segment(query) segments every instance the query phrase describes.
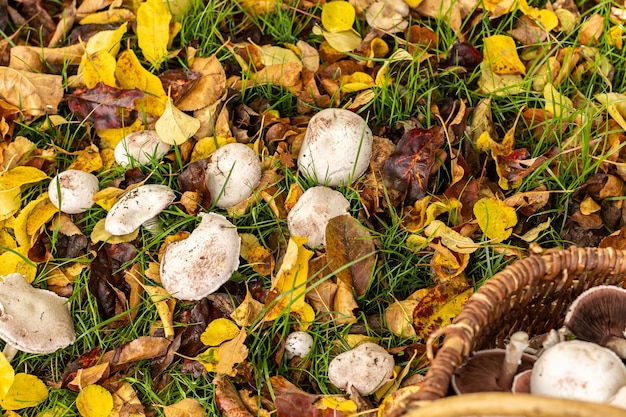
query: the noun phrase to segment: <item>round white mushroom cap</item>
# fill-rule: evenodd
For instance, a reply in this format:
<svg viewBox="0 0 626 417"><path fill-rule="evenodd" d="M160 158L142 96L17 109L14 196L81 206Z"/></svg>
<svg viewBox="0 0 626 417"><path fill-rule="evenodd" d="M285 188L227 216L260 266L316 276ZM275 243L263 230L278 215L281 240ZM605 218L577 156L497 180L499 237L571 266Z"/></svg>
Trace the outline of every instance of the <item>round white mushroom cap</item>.
<svg viewBox="0 0 626 417"><path fill-rule="evenodd" d="M321 245L325 245L325 235L326 227L330 219L342 215L347 214L350 207L348 200L339 192L327 187L321 186L316 186L305 191L290 211L287 217L289 231L291 235L305 237L309 238L306 244L309 247L316 247Z"/></svg>
<svg viewBox="0 0 626 417"><path fill-rule="evenodd" d="M209 161L206 168L206 183L211 195L211 200L217 207L224 208L232 207L250 197L260 182L262 171L260 158L251 148L244 144L238 143L230 143L221 147L209 156Z"/></svg>
<svg viewBox="0 0 626 417"><path fill-rule="evenodd" d="M65 214L75 214L82 213L95 204L93 197L99 190L99 182L96 176L84 171L71 169L59 173L51 181L48 190L48 196L53 205Z"/></svg>
<svg viewBox="0 0 626 417"><path fill-rule="evenodd" d="M546 350L535 363L532 371L530 384L531 394L594 402L605 402L623 386L626 385L626 368L619 357L612 351L594 343L577 340L573 340L556 344Z"/></svg>
<svg viewBox="0 0 626 417"><path fill-rule="evenodd" d="M313 338L309 333L301 331L297 331L289 334L285 341L285 355L288 360L294 358L294 357L303 358L309 353L312 348L314 342Z"/></svg>
<svg viewBox="0 0 626 417"><path fill-rule="evenodd" d="M310 119L298 157L298 168L303 174L321 184L329 186L348 185L360 177L368 168L372 154L373 138L372 132L362 117L348 110L331 108L320 111Z"/></svg>
<svg viewBox="0 0 626 417"><path fill-rule="evenodd" d="M362 395L369 395L373 393L385 384L389 379L393 373L395 363L392 355L383 348L377 344L368 342L359 345L353 349L336 356L329 364L328 375L331 382L340 389L349 393L353 387Z"/></svg>
<svg viewBox="0 0 626 417"><path fill-rule="evenodd" d="M40 354L52 353L59 349L67 347L75 342L75 331L66 299L48 290L34 288L27 282L25 277L18 273L1 277L0 288L0 338L9 345L21 351Z"/></svg>
<svg viewBox="0 0 626 417"><path fill-rule="evenodd" d="M123 166L127 166L134 162L143 165L154 159L159 160L171 149L170 145L162 142L157 134L155 130L142 130L144 131L133 132L122 139L116 146L114 151L114 155L116 162Z"/></svg>
<svg viewBox="0 0 626 417"><path fill-rule="evenodd" d="M131 233L137 229L145 222L153 218L170 205L175 198L174 192L168 187L164 185L152 184L148 184L132 189L121 197L113 206L108 213L105 220L105 230L112 235L116 236L125 235Z"/></svg>
<svg viewBox="0 0 626 417"><path fill-rule="evenodd" d="M186 239L171 243L166 247L160 267L160 275L163 286L174 298L182 300L198 300L216 291L222 285L228 281L239 265L240 247L240 238L234 225L221 215L213 213L201 213L201 222Z"/></svg>
<svg viewBox="0 0 626 417"><path fill-rule="evenodd" d="M384 1L377 1L370 5L366 11L366 20L371 27L387 32L395 32L402 31L408 27L408 20L404 18L409 15L409 5L403 0L386 0Z"/></svg>

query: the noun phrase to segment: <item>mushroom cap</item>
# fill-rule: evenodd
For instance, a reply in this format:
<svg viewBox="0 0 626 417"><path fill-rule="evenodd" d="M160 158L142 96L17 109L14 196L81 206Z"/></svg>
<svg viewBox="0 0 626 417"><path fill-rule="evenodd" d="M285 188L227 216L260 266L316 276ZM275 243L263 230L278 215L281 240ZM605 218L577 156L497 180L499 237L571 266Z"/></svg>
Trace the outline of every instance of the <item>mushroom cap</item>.
<svg viewBox="0 0 626 417"><path fill-rule="evenodd" d="M108 213L105 220L105 230L112 235L118 236L131 233L141 226L145 222L153 218L170 205L175 198L174 192L168 187L164 185L152 184L137 187L124 194L113 206Z"/></svg>
<svg viewBox="0 0 626 417"><path fill-rule="evenodd" d="M2 277L0 284L0 338L10 345L21 351L39 354L46 354L71 345L75 340L75 331L66 298L61 297L51 291L32 287L21 274L15 273Z"/></svg>
<svg viewBox="0 0 626 417"><path fill-rule="evenodd" d="M457 394L465 394L479 392L496 392L509 391L511 388L502 388L498 381L506 352L505 349L488 349L475 352L462 366L458 367L452 378L452 387ZM523 354L517 374L532 368L536 358L528 354Z"/></svg>
<svg viewBox="0 0 626 417"><path fill-rule="evenodd" d="M408 27L408 20L404 18L409 14L409 6L404 0L387 0L385 1L379 1L375 2L368 7L366 11L366 20L371 27L387 32L395 32L402 31Z"/></svg>
<svg viewBox="0 0 626 417"><path fill-rule="evenodd" d="M309 353L312 347L314 342L313 337L309 333L302 331L296 331L289 334L285 340L285 355L288 360L294 358L294 357L303 358Z"/></svg>
<svg viewBox="0 0 626 417"><path fill-rule="evenodd" d="M531 377L531 394L594 402L606 402L618 389L626 384L626 368L619 357L612 351L593 343L580 340L573 340L556 344L545 351L535 363Z"/></svg>
<svg viewBox="0 0 626 417"><path fill-rule="evenodd" d="M211 199L215 206L222 208L232 207L250 197L260 182L262 171L261 161L256 152L246 145L241 143L229 143L219 148L209 156L209 161L206 168L206 184L211 194Z"/></svg>
<svg viewBox="0 0 626 417"><path fill-rule="evenodd" d="M70 169L57 174L51 181L48 190L48 196L53 205L65 214L75 214L82 213L95 204L93 197L99 191L99 182L96 176L90 173L79 170ZM59 189L60 191L60 200L59 197Z"/></svg>
<svg viewBox="0 0 626 417"><path fill-rule="evenodd" d="M329 108L319 112L310 119L298 157L298 170L319 184L330 186L347 185L353 182L363 174L369 165L372 154L373 138L372 132L362 117L348 110L333 108Z"/></svg>
<svg viewBox="0 0 626 417"><path fill-rule="evenodd" d="M584 291L570 306L565 318L565 327L578 339L599 344L605 347L611 336L625 339L624 333L626 326L626 289L610 285L600 285Z"/></svg>
<svg viewBox="0 0 626 417"><path fill-rule="evenodd" d="M373 393L387 382L393 373L395 363L392 355L387 352L384 348L374 343L367 342L359 345L355 348L338 355L330 362L328 370L328 376L331 382L340 389L344 391L350 392L352 388L356 389L361 395L369 395Z"/></svg>
<svg viewBox="0 0 626 417"><path fill-rule="evenodd" d="M134 132L124 137L116 146L114 151L114 155L116 162L123 166L128 166L134 161L141 165L146 164L153 159L160 160L170 150L171 146L161 141L155 130L141 130L143 131Z"/></svg>
<svg viewBox="0 0 626 417"><path fill-rule="evenodd" d="M229 280L233 273L239 267L240 245L240 238L234 225L221 215L213 213L201 213L201 222L186 239L171 243L166 247L160 267L160 273L163 286L174 298L182 300L198 300L212 293Z"/></svg>
<svg viewBox="0 0 626 417"><path fill-rule="evenodd" d="M289 231L291 235L305 237L309 238L305 246L312 247L316 247L321 245L325 245L325 231L329 220L340 215L347 214L350 207L348 200L339 192L327 187L321 186L315 186L305 191L290 211L287 217Z"/></svg>

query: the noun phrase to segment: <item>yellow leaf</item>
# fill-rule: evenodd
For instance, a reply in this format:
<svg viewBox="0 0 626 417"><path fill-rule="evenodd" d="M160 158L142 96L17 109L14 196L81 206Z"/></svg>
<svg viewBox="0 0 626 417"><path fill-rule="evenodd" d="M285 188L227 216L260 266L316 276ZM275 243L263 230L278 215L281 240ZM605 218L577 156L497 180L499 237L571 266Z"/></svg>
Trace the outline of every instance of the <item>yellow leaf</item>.
<svg viewBox="0 0 626 417"><path fill-rule="evenodd" d="M537 21L545 30L549 32L556 28L559 24L559 20L557 16L553 11L545 9L538 9L533 7L529 7L528 11L524 11L525 14L531 17Z"/></svg>
<svg viewBox="0 0 626 417"><path fill-rule="evenodd" d="M340 52L350 52L358 47L362 40L358 33L357 33L352 29L335 33L327 31L316 25L313 27L313 34L322 35L332 48Z"/></svg>
<svg viewBox="0 0 626 417"><path fill-rule="evenodd" d="M93 384L83 388L78 395L76 399L76 406L79 412L82 417L108 417L113 409L113 399L111 394L108 390L101 386Z"/></svg>
<svg viewBox="0 0 626 417"><path fill-rule="evenodd" d="M160 116L164 111L167 100L167 95L159 78L144 68L132 49L121 52L118 57L115 74L119 86L124 89L132 89L137 88L145 93L144 98L136 100L137 108L151 115Z"/></svg>
<svg viewBox="0 0 626 417"><path fill-rule="evenodd" d="M209 324L201 336L201 342L208 346L218 346L224 342L232 339L239 334L239 327L232 321L225 318L218 318L209 323Z"/></svg>
<svg viewBox="0 0 626 417"><path fill-rule="evenodd" d="M85 54L81 60L80 66L85 84L88 88L93 88L100 82L112 87L116 87L115 70L115 57L106 51L98 51L91 54Z"/></svg>
<svg viewBox="0 0 626 417"><path fill-rule="evenodd" d="M131 10L119 8L116 8L90 14L79 21L79 25L96 24L113 24L122 23L134 20L135 16Z"/></svg>
<svg viewBox="0 0 626 417"><path fill-rule="evenodd" d="M42 109L42 99L37 88L25 75L22 71L17 70L7 67L0 66L0 95L7 103L27 112L33 115L39 115L43 114Z"/></svg>
<svg viewBox="0 0 626 417"><path fill-rule="evenodd" d="M599 94L595 96L595 99L606 107L609 114L620 126L622 129L626 130L626 95L618 93L605 93L603 94Z"/></svg>
<svg viewBox="0 0 626 417"><path fill-rule="evenodd" d="M212 347L197 355L195 359L196 359L199 363L203 365L208 372L215 372L217 365L219 362L219 353L217 347Z"/></svg>
<svg viewBox="0 0 626 417"><path fill-rule="evenodd" d="M541 232L549 228L551 223L551 219L549 217L548 220L539 224L526 232L520 238L525 241L530 243L536 240Z"/></svg>
<svg viewBox="0 0 626 417"><path fill-rule="evenodd" d="M163 411L166 417L203 417L204 413L202 405L196 400L191 398L186 398L171 405L163 407Z"/></svg>
<svg viewBox="0 0 626 417"><path fill-rule="evenodd" d="M154 303L162 323L164 330L164 334L166 338L170 339L174 337L173 317L175 304L175 300L171 296L164 288L155 286L144 286L145 291L150 295L150 301Z"/></svg>
<svg viewBox="0 0 626 417"><path fill-rule="evenodd" d="M294 309L296 304L301 303L305 304L304 296L306 292L306 282L308 278L308 262L314 253L303 246L307 238L292 236L289 241L287 246L287 250L280 268L274 279L265 305L269 307L264 318L265 321L272 321L284 314L289 314L290 310Z"/></svg>
<svg viewBox="0 0 626 417"><path fill-rule="evenodd" d="M370 88L376 85L375 84L374 80L369 74L362 72L357 71L349 75L344 75L339 77L340 86L343 93L350 93Z"/></svg>
<svg viewBox="0 0 626 417"><path fill-rule="evenodd" d="M165 111L155 123L155 129L158 135L164 143L171 145L179 145L184 143L197 132L200 127L200 121L197 119L182 112L172 105L171 100L167 100Z"/></svg>
<svg viewBox="0 0 626 417"><path fill-rule="evenodd" d="M169 39L169 28L171 16L167 8L162 0L146 0L137 11L137 30L138 43L146 60L158 69L163 59L167 54L167 47Z"/></svg>
<svg viewBox="0 0 626 417"><path fill-rule="evenodd" d="M193 162L204 158L208 156L214 152L219 148L229 143L235 143L236 139L233 137L211 136L213 137L206 137L199 140L195 145L191 155L191 162Z"/></svg>
<svg viewBox="0 0 626 417"><path fill-rule="evenodd" d="M478 82L479 88L479 92L487 94L493 94L497 96L503 96L519 94L525 91L522 85L523 79L520 74L510 75L512 74L499 75L492 71L491 67L483 62L481 65L480 77Z"/></svg>
<svg viewBox="0 0 626 417"><path fill-rule="evenodd" d="M424 232L426 236L435 238L436 237L441 238L441 243L452 251L460 253L473 253L480 247L471 238L464 236L450 228L446 224L439 220L433 220L426 228Z"/></svg>
<svg viewBox="0 0 626 417"><path fill-rule="evenodd" d="M36 265L28 259L28 248L19 247L11 251L8 250L0 255L0 275L7 275L18 272L26 277L27 282L32 283L35 278L37 271Z"/></svg>
<svg viewBox="0 0 626 417"><path fill-rule="evenodd" d="M263 308L263 304L253 298L248 288L246 287L247 292L245 297L241 304L236 308L230 316L235 322L238 326L243 327L251 326L255 322L257 318L260 314Z"/></svg>
<svg viewBox="0 0 626 417"><path fill-rule="evenodd" d="M624 29L620 26L616 25L610 28L607 32L607 39L610 45L621 51L623 47Z"/></svg>
<svg viewBox="0 0 626 417"><path fill-rule="evenodd" d="M39 207L50 203L47 192L39 195L36 199L29 202L21 211L15 220L14 228L14 232L18 245L18 246L30 249L31 245L31 236L33 235L28 232L28 225L31 214Z"/></svg>
<svg viewBox="0 0 626 417"><path fill-rule="evenodd" d="M79 170L87 172L95 172L100 170L103 166L103 161L98 148L96 145L92 144L91 146L84 149L76 152L76 159L70 165L67 169L72 169Z"/></svg>
<svg viewBox="0 0 626 417"><path fill-rule="evenodd" d="M327 2L322 5L321 21L324 29L330 32L335 33L350 30L354 23L356 16L356 12L354 6L347 1L337 0L338 1Z"/></svg>
<svg viewBox="0 0 626 417"><path fill-rule="evenodd" d="M15 214L19 209L21 205L21 191L19 187L15 187L8 190L0 190L0 220L5 220L9 218Z"/></svg>
<svg viewBox="0 0 626 417"><path fill-rule="evenodd" d="M42 227L52 219L54 215L58 213L58 209L51 203L49 199L44 199L32 212L28 217L26 224L26 232L30 237L36 238L39 231ZM47 193L43 193L42 195L47 197Z"/></svg>
<svg viewBox="0 0 626 417"><path fill-rule="evenodd" d="M116 203L118 198L126 191L116 187L107 187L97 192L94 196L94 200L96 204L108 211Z"/></svg>
<svg viewBox="0 0 626 417"><path fill-rule="evenodd" d="M105 230L105 219L101 219L101 220L97 222L92 231L90 238L93 243L101 242L105 242L110 244L125 243L131 242L135 240L139 233L139 228L128 234L124 235L118 235L114 236L109 233Z"/></svg>
<svg viewBox="0 0 626 417"><path fill-rule="evenodd" d="M0 353L0 398L2 398L6 395L13 383L15 379L15 374L14 370L5 356L1 351Z"/></svg>
<svg viewBox="0 0 626 417"><path fill-rule="evenodd" d="M6 171L0 173L0 190L8 190L25 185L39 182L49 177L44 172L36 168L27 166L18 166L10 170Z"/></svg>
<svg viewBox="0 0 626 417"><path fill-rule="evenodd" d="M323 410L326 409L331 409L349 415L357 412L358 408L357 404L353 401L339 396L324 396L320 401L316 402L316 408Z"/></svg>
<svg viewBox="0 0 626 417"><path fill-rule="evenodd" d="M572 100L565 96L559 93L555 87L549 82L545 84L543 91L543 95L545 100L545 109L552 114L557 117L567 116L574 110L574 106Z"/></svg>
<svg viewBox="0 0 626 417"><path fill-rule="evenodd" d="M467 300L471 296L473 289L462 274L447 281L430 288L426 295L420 300L413 312L413 322L416 332L417 339L425 339L435 330L448 324L460 312L462 307Z"/></svg>
<svg viewBox="0 0 626 417"><path fill-rule="evenodd" d="M481 229L487 238L495 242L500 242L508 238L512 234L512 229L517 223L517 218L515 209L507 205L501 200L493 198L482 198L476 202L473 208L474 214Z"/></svg>
<svg viewBox="0 0 626 417"><path fill-rule="evenodd" d="M144 130L141 118L138 118L132 125L114 129L109 129L97 130L97 135L101 138L104 145L105 146L101 146L108 149L113 148L126 136L132 133L139 131Z"/></svg>
<svg viewBox="0 0 626 417"><path fill-rule="evenodd" d="M127 23L125 23L115 30L99 31L89 38L85 47L85 54L91 54L102 51L107 52L115 57L119 51L121 39L126 32L127 28Z"/></svg>
<svg viewBox="0 0 626 417"><path fill-rule="evenodd" d="M495 35L484 39L484 61L487 62L493 72L498 75L514 75L525 74L526 70L517 53L515 43L512 37L505 35Z"/></svg>
<svg viewBox="0 0 626 417"><path fill-rule="evenodd" d="M35 406L44 401L48 396L48 390L46 386L40 379L35 376L23 373L19 373L15 375L13 383L4 397L0 398L0 407L6 410L17 410Z"/></svg>

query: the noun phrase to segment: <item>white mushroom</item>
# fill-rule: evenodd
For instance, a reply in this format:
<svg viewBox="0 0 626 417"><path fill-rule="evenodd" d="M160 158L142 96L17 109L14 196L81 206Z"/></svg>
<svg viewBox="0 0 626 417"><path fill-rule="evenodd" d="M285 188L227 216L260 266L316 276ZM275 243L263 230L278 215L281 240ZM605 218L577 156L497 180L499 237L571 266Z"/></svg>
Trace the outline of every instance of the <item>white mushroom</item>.
<svg viewBox="0 0 626 417"><path fill-rule="evenodd" d="M295 357L299 358L303 358L309 353L312 348L314 342L313 338L309 333L301 331L297 331L289 334L285 341L285 357L289 360Z"/></svg>
<svg viewBox="0 0 626 417"><path fill-rule="evenodd" d="M48 196L53 205L58 208L64 213L69 214L76 214L84 212L95 204L93 197L99 191L99 182L96 176L85 171L70 169L60 173L51 180L48 190Z"/></svg>
<svg viewBox="0 0 626 417"><path fill-rule="evenodd" d="M340 215L347 214L350 207L348 200L339 192L324 186L317 186L309 189L303 193L290 211L287 217L289 231L291 235L305 237L309 238L306 244L309 247L316 247L321 245L325 245L325 231L329 220Z"/></svg>
<svg viewBox="0 0 626 417"><path fill-rule="evenodd" d="M321 184L329 186L347 185L357 180L368 168L372 154L373 138L372 132L362 117L348 110L331 108L322 110L311 118L298 156L298 168L303 174Z"/></svg>
<svg viewBox="0 0 626 417"><path fill-rule="evenodd" d="M153 231L157 228L154 220L157 215L172 203L175 197L174 192L168 187L164 185L152 184L137 187L124 194L114 205L107 214L105 221L105 230L112 235L116 236L125 235L131 233L137 229L142 225L147 226Z"/></svg>
<svg viewBox="0 0 626 417"><path fill-rule="evenodd" d="M249 197L260 181L262 170L260 158L251 148L244 144L238 143L230 143L221 147L209 156L209 161L206 168L206 183L211 195L211 200L218 208L229 208L243 201Z"/></svg>
<svg viewBox="0 0 626 417"><path fill-rule="evenodd" d="M171 148L169 144L162 142L157 134L155 130L144 130L129 134L120 141L115 148L114 155L116 162L125 167L131 165L133 162L141 165L145 165L152 160L160 160Z"/></svg>
<svg viewBox="0 0 626 417"><path fill-rule="evenodd" d="M43 354L52 353L59 349L67 347L75 342L75 332L66 299L48 290L34 288L27 282L25 277L17 272L0 278L0 338L6 342L5 348L3 352L10 362L18 350L30 353Z"/></svg>
<svg viewBox="0 0 626 417"><path fill-rule="evenodd" d="M240 247L240 239L235 226L223 216L213 213L201 213L201 222L186 239L171 243L166 247L160 267L160 275L163 286L173 297L182 300L198 300L214 292L222 285L228 281L239 265Z"/></svg>
<svg viewBox="0 0 626 417"><path fill-rule="evenodd" d="M531 376L530 388L532 394L594 402L605 402L623 386L626 385L626 368L618 356L612 351L594 343L577 340L573 340L556 344L545 351L535 363Z"/></svg>
<svg viewBox="0 0 626 417"><path fill-rule="evenodd" d="M409 13L409 7L404 0L386 0L382 1L378 1L369 6L366 12L366 19L369 25L374 28L386 32L395 32L402 31L408 27L408 22L405 18Z"/></svg>
<svg viewBox="0 0 626 417"><path fill-rule="evenodd" d="M340 389L347 392L351 392L352 388L356 389L360 395L369 395L373 393L385 384L389 379L393 372L395 364L393 357L385 349L374 343L367 342L359 345L353 349L336 356L329 364L328 376L331 382Z"/></svg>

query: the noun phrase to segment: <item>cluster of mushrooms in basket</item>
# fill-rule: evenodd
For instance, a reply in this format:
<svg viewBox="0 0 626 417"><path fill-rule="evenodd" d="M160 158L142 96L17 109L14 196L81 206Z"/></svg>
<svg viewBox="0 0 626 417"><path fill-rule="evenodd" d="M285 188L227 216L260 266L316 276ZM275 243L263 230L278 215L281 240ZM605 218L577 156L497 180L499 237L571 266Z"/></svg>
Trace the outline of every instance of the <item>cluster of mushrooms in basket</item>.
<svg viewBox="0 0 626 417"><path fill-rule="evenodd" d="M528 334L521 331L512 334L506 349L490 349L475 352L469 360L458 368L452 379L452 386L457 394L493 391L508 391L607 404L626 409L626 311L626 290L617 286L601 285L583 292L570 306L565 318L564 327L543 335L539 348L530 348Z"/></svg>

